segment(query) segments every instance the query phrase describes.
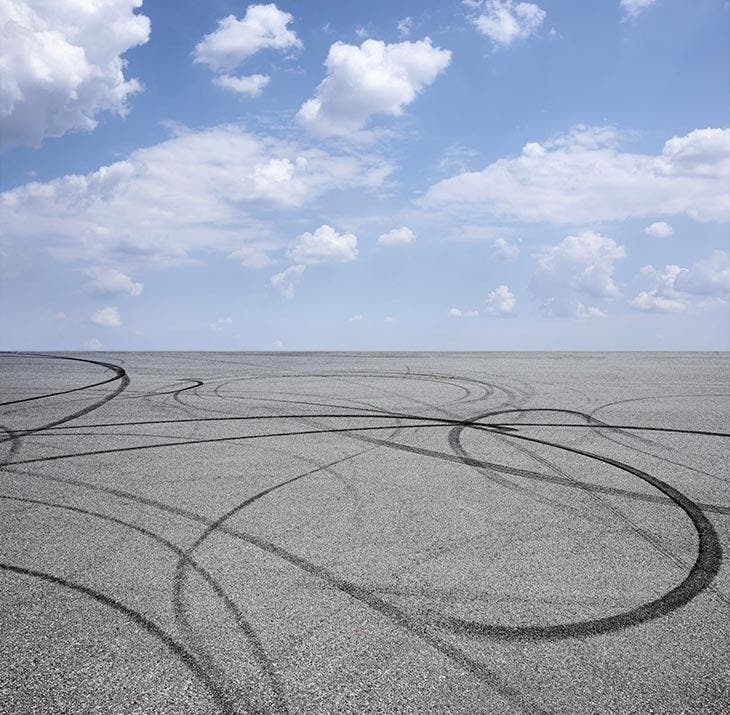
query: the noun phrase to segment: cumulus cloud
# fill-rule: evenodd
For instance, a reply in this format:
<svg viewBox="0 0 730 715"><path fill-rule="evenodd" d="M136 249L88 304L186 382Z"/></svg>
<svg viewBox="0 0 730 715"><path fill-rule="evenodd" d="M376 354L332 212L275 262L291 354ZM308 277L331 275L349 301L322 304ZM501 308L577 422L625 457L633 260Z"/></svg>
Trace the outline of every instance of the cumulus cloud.
<svg viewBox="0 0 730 715"><path fill-rule="evenodd" d="M288 255L292 260L305 265L320 263L341 263L353 261L358 257L357 238L353 233L339 233L329 225L323 224L314 233L306 232L298 236L294 246L288 251Z"/></svg>
<svg viewBox="0 0 730 715"><path fill-rule="evenodd" d="M416 240L416 236L410 228L404 226L402 227L393 229L379 236L377 240L379 244L384 245L413 244Z"/></svg>
<svg viewBox="0 0 730 715"><path fill-rule="evenodd" d="M568 134L544 143L527 143L519 156L497 160L481 171L465 172L439 182L430 188L423 202L429 206L514 218L531 222L576 223L587 221L616 220L655 214L687 214L698 220L730 220L730 129L699 129L667 141L658 155L628 153L618 150L621 138L613 129L580 126Z"/></svg>
<svg viewBox="0 0 730 715"><path fill-rule="evenodd" d="M267 76L258 74L247 76L234 76L227 74L222 74L213 80L214 84L222 88L241 94L247 94L252 97L258 97L269 83L271 79Z"/></svg>
<svg viewBox="0 0 730 715"><path fill-rule="evenodd" d="M520 254L519 241L513 242L512 243L501 237L499 237L492 242L492 251L495 256L501 259L508 260L516 258Z"/></svg>
<svg viewBox="0 0 730 715"><path fill-rule="evenodd" d="M544 251L538 258L538 268L531 280L531 290L541 301L541 308L546 314L563 316L580 314L578 306L586 298L610 299L619 296L619 291L613 279L614 262L626 256L625 250L612 239L589 230L576 235L571 235Z"/></svg>
<svg viewBox="0 0 730 715"><path fill-rule="evenodd" d="M284 50L301 47L301 42L294 31L288 29L288 25L293 19L291 14L279 10L274 3L263 5L249 5L243 19L238 19L232 14L220 20L215 31L205 36L196 46L194 52L194 62L205 64L215 71L230 71L254 54L264 49Z"/></svg>
<svg viewBox="0 0 730 715"><path fill-rule="evenodd" d="M690 307L702 308L725 303L730 296L730 254L721 250L716 250L706 259L698 260L691 269L671 264L660 270L650 265L642 267L640 271L641 279L649 285L645 290L641 290L629 303L635 309L654 312L681 312Z"/></svg>
<svg viewBox="0 0 730 715"><path fill-rule="evenodd" d="M656 3L656 0L620 0L620 8L623 12L626 18L633 19L645 10Z"/></svg>
<svg viewBox="0 0 730 715"><path fill-rule="evenodd" d="M488 294L486 302L487 304L486 312L488 315L502 317L510 317L516 315L516 297L510 290L507 285L502 284Z"/></svg>
<svg viewBox="0 0 730 715"><path fill-rule="evenodd" d="M364 316L360 314L356 314L347 319L347 323L359 322L363 320Z"/></svg>
<svg viewBox="0 0 730 715"><path fill-rule="evenodd" d="M657 290L652 290L648 291L642 291L628 302L635 309L647 312L679 312L684 311L688 305L681 300L670 298L660 294Z"/></svg>
<svg viewBox="0 0 730 715"><path fill-rule="evenodd" d="M290 299L294 297L296 287L301 279L301 277L307 267L303 263L289 267L282 272L276 274L271 277L270 282L273 287L286 298Z"/></svg>
<svg viewBox="0 0 730 715"><path fill-rule="evenodd" d="M629 301L629 305L635 309L647 312L682 312L689 306L689 297L678 290L675 285L677 278L688 269L675 265L667 265L663 270L657 269L652 266L645 266L640 269L641 276L653 287L640 291L634 298Z"/></svg>
<svg viewBox="0 0 730 715"><path fill-rule="evenodd" d="M44 239L53 243L55 255L97 263L147 264L151 261L166 264L185 260L191 251L210 250L236 251L248 244L260 245L262 238L273 240L267 210L274 208L284 211L302 206L329 191L353 188L371 189L380 186L392 167L380 157L345 151L335 153L248 133L235 124L198 131L179 130L178 135L154 146L136 150L125 159L85 175L69 175L47 182L32 182L0 194L0 220L7 240Z"/></svg>
<svg viewBox="0 0 730 715"><path fill-rule="evenodd" d="M400 116L404 111L405 107L449 65L451 57L450 51L433 47L430 38L419 41L390 44L370 39L358 46L337 42L331 46L325 63L327 75L317 88L314 97L304 103L297 114L299 121L312 132L323 135L345 135L362 129L373 114Z"/></svg>
<svg viewBox="0 0 730 715"><path fill-rule="evenodd" d="M41 0L4 0L0 6L0 145L3 149L18 145L38 146L45 137L57 137L74 130L93 130L97 124L97 116L104 110L124 116L128 110L127 99L142 88L137 79L125 79L123 53L148 41L150 30L149 18L133 11L142 5L142 0L109 0L105 2L83 3L72 0L45 2Z"/></svg>
<svg viewBox="0 0 730 715"><path fill-rule="evenodd" d="M85 349L95 351L103 349L103 345L101 341L94 337L85 343L82 347Z"/></svg>
<svg viewBox="0 0 730 715"><path fill-rule="evenodd" d="M90 317L91 322L97 325L107 327L117 327L121 325L121 320L117 307L112 306L97 309Z"/></svg>
<svg viewBox="0 0 730 715"><path fill-rule="evenodd" d="M649 236L661 238L665 238L674 234L673 228L667 222L655 222L644 228L644 233Z"/></svg>
<svg viewBox="0 0 730 715"><path fill-rule="evenodd" d="M470 317L479 317L479 310L464 310L454 307L449 310L448 313L449 317L455 318Z"/></svg>
<svg viewBox="0 0 730 715"><path fill-rule="evenodd" d="M479 32L485 35L496 45L502 47L507 47L517 40L527 38L535 33L544 21L546 15L545 11L536 4L511 0L466 0L466 4L475 12L469 18Z"/></svg>
<svg viewBox="0 0 730 715"><path fill-rule="evenodd" d="M106 267L94 267L86 271L86 274L93 279L86 285L86 289L92 294L102 296L109 295L122 294L130 296L139 296L143 290L143 284L138 282L134 282L131 278L117 269Z"/></svg>

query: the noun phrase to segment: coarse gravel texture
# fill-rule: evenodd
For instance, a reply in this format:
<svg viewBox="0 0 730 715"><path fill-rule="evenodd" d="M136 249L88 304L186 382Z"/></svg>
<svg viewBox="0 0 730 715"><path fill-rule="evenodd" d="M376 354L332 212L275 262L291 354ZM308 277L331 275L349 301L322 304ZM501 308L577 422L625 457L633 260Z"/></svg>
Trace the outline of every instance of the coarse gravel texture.
<svg viewBox="0 0 730 715"><path fill-rule="evenodd" d="M120 353L0 354L0 713L27 713L719 713L728 711L728 572L730 353Z"/></svg>

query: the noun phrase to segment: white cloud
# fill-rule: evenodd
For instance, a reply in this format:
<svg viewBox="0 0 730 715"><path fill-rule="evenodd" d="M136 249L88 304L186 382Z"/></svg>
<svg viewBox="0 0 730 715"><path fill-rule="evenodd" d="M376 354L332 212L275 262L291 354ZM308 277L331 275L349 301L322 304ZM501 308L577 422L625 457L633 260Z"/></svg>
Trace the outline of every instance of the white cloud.
<svg viewBox="0 0 730 715"><path fill-rule="evenodd" d="M402 227L393 229L379 236L377 240L379 244L384 245L413 244L416 240L416 236L410 228L404 226Z"/></svg>
<svg viewBox="0 0 730 715"><path fill-rule="evenodd" d="M105 267L95 267L87 270L85 273L93 279L85 287L91 294L103 296L107 295L124 294L130 296L139 296L143 290L143 284L138 282L134 282L131 278L117 269Z"/></svg>
<svg viewBox="0 0 730 715"><path fill-rule="evenodd" d="M649 283L649 288L641 291L629 302L631 306L639 310L657 312L680 312L690 307L703 308L725 303L730 294L730 255L724 251L716 250L706 259L697 261L693 267L688 269L677 265L668 265L662 270L649 265L642 267L640 273L643 280Z"/></svg>
<svg viewBox="0 0 730 715"><path fill-rule="evenodd" d="M462 310L458 308L454 307L448 311L448 315L453 318L470 317L479 317L479 310Z"/></svg>
<svg viewBox="0 0 730 715"><path fill-rule="evenodd" d="M98 309L91 315L90 321L97 325L107 327L117 327L121 325L121 319L117 308L113 306Z"/></svg>
<svg viewBox="0 0 730 715"><path fill-rule="evenodd" d="M339 233L329 225L323 224L314 233L306 232L298 236L296 243L288 252L288 256L297 263L310 264L330 262L331 263L341 263L353 261L358 257L357 238L353 233Z"/></svg>
<svg viewBox="0 0 730 715"><path fill-rule="evenodd" d="M589 297L607 299L619 296L619 291L613 279L614 262L626 256L624 248L611 239L589 230L576 235L568 236L542 253L538 260L538 268L531 280L531 289L541 300L541 306L544 312L551 315L576 315L578 310L579 297Z"/></svg>
<svg viewBox="0 0 730 715"><path fill-rule="evenodd" d="M626 17L632 19L638 16L641 12L655 4L656 0L620 0L619 4Z"/></svg>
<svg viewBox="0 0 730 715"><path fill-rule="evenodd" d="M220 87L237 93L250 95L252 97L258 97L269 83L271 79L267 76L259 74L247 76L234 76L227 74L222 74L213 80L214 84Z"/></svg>
<svg viewBox="0 0 730 715"><path fill-rule="evenodd" d="M306 268L305 265L300 264L289 267L282 272L272 276L270 280L271 285L286 298L289 299L294 298L295 290Z"/></svg>
<svg viewBox="0 0 730 715"><path fill-rule="evenodd" d="M57 311L59 312L55 313L54 318L55 320L62 321L66 319L67 315L62 311Z"/></svg>
<svg viewBox="0 0 730 715"><path fill-rule="evenodd" d="M510 317L516 315L516 300L515 296L510 290L507 285L502 284L488 294L486 303L487 307L486 311L488 315L502 317Z"/></svg>
<svg viewBox="0 0 730 715"><path fill-rule="evenodd" d="M675 284L678 289L688 293L713 296L721 296L730 293L730 254L721 250L715 250L708 259L700 260L690 269L677 275Z"/></svg>
<svg viewBox="0 0 730 715"><path fill-rule="evenodd" d="M82 346L86 349L94 351L103 349L103 345L101 341L94 337L88 341Z"/></svg>
<svg viewBox="0 0 730 715"><path fill-rule="evenodd" d="M205 36L196 46L194 52L194 62L206 64L215 71L223 72L232 70L252 55L264 49L284 50L301 47L301 42L295 33L286 27L293 19L291 14L279 10L274 3L263 5L248 5L244 18L240 19L230 15L220 20L215 31Z"/></svg>
<svg viewBox="0 0 730 715"><path fill-rule="evenodd" d="M501 237L499 237L492 242L492 247L494 255L501 259L508 260L516 258L520 254L519 241L511 243Z"/></svg>
<svg viewBox="0 0 730 715"><path fill-rule="evenodd" d="M413 18L409 16L408 17L402 18L397 24L398 33L400 38L403 39L409 37L413 26Z"/></svg>
<svg viewBox="0 0 730 715"><path fill-rule="evenodd" d="M512 44L515 40L527 38L535 33L543 22L546 16L546 12L536 4L511 0L470 0L466 4L476 12L469 18L479 32L489 37L497 46L506 47Z"/></svg>
<svg viewBox="0 0 730 715"><path fill-rule="evenodd" d="M360 47L337 42L331 46L325 63L327 75L317 88L314 97L303 103L296 117L313 133L325 135L345 135L362 129L373 114L381 114L399 116L423 88L431 84L450 62L451 55L449 51L433 47L430 38L419 41L390 44L375 40L365 40Z"/></svg>
<svg viewBox="0 0 730 715"><path fill-rule="evenodd" d="M580 302L577 305L576 313L578 317L583 318L596 318L605 317L606 313L596 306L587 306Z"/></svg>
<svg viewBox="0 0 730 715"><path fill-rule="evenodd" d="M347 323L359 322L363 320L365 316L358 314L356 314L347 319Z"/></svg>
<svg viewBox="0 0 730 715"><path fill-rule="evenodd" d="M700 129L667 141L659 155L625 153L616 149L620 138L613 129L580 126L565 136L540 144L532 142L525 145L520 156L498 160L481 171L465 172L437 183L430 188L422 203L463 213L470 209L475 213L510 217L529 222L578 223L587 221L620 220L635 216L685 213L698 220L730 220L730 129Z"/></svg>
<svg viewBox="0 0 730 715"><path fill-rule="evenodd" d="M392 316L385 316L384 318L384 322L387 323L392 323L396 322L396 318Z"/></svg>
<svg viewBox="0 0 730 715"><path fill-rule="evenodd" d="M18 241L30 239L51 241L57 256L96 263L147 264L152 261L164 264L185 260L191 251L235 251L250 243L258 246L263 239L274 241L269 209L289 210L311 202L328 191L355 188L370 189L380 186L393 167L372 152L366 155L351 151L334 153L249 133L234 124L197 131L179 130L178 135L154 146L136 150L125 159L85 175L69 175L47 182L32 182L0 194L0 221L6 238Z"/></svg>
<svg viewBox="0 0 730 715"><path fill-rule="evenodd" d="M3 148L19 145L39 146L45 137L57 137L74 130L92 130L97 124L97 115L104 111L126 115L128 97L142 89L137 79L125 79L123 53L148 41L150 30L149 18L133 11L142 5L142 0L109 0L89 3L76 0L3 0L0 6L0 139Z"/></svg>
<svg viewBox="0 0 730 715"><path fill-rule="evenodd" d="M229 256L230 259L239 261L244 266L248 268L257 269L263 268L268 266L272 263L271 259L262 247L254 244L251 244L240 248L232 252Z"/></svg>
<svg viewBox="0 0 730 715"><path fill-rule="evenodd" d="M665 238L674 234L674 231L671 225L665 222L655 222L644 228L644 233L649 236L661 238Z"/></svg>
<svg viewBox="0 0 730 715"><path fill-rule="evenodd" d="M636 309L647 312L679 312L683 311L687 308L687 304L678 299L665 297L655 290L649 291L642 291L629 301L629 304Z"/></svg>

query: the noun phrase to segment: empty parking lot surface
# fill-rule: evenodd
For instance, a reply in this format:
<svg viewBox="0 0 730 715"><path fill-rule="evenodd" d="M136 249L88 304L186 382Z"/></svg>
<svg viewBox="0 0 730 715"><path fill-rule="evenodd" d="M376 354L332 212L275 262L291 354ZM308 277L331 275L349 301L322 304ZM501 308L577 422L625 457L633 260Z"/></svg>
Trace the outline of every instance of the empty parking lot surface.
<svg viewBox="0 0 730 715"><path fill-rule="evenodd" d="M727 708L728 496L730 357L727 353L2 353L0 357L0 552L0 712L14 713L71 712L125 713L368 712L534 713L718 713Z"/></svg>

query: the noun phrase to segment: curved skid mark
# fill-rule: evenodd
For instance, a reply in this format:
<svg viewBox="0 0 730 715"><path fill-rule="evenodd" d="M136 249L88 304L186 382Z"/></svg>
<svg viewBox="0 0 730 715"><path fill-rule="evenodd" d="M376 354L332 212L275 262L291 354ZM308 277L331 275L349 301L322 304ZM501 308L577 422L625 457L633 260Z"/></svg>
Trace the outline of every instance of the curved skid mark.
<svg viewBox="0 0 730 715"><path fill-rule="evenodd" d="M233 715L235 711L232 705L201 666L195 657L183 646L153 621L137 611L130 608L114 598L88 587L48 573L0 562L0 570L41 580L87 596L121 614L134 623L142 628L159 641L186 667L205 688L221 713Z"/></svg>
<svg viewBox="0 0 730 715"><path fill-rule="evenodd" d="M121 379L126 373L123 369L116 365L104 362L86 359L62 356L25 353L19 353L24 357L53 359L64 360L87 363L107 368L115 372L116 376L108 379L75 388L49 393L27 398L0 402L0 406L3 406L28 402L57 396L86 390L106 384Z"/></svg>
<svg viewBox="0 0 730 715"><path fill-rule="evenodd" d="M177 545L152 531L110 515L60 503L22 497L0 494L0 499L62 510L100 519L139 533L171 551L210 586L232 616L238 628L250 644L253 657L270 682L276 703L275 712L287 712L283 688L276 675L275 669L264 648L258 635L251 625L244 617L240 609L208 571ZM207 663L210 670L211 663Z"/></svg>
<svg viewBox="0 0 730 715"><path fill-rule="evenodd" d="M577 515L578 511L575 508L539 494L500 475L499 471L491 468L483 467L476 468L479 473L490 481L499 485L504 488L522 495L526 495L529 499L550 505L560 510L570 511ZM471 457L461 444L461 434L467 425L458 425L449 430L448 439L449 445L454 453L462 457Z"/></svg>
<svg viewBox="0 0 730 715"><path fill-rule="evenodd" d="M94 411L112 400L125 390L130 383L130 379L124 369L109 363L104 363L96 361L60 356L43 355L38 357L42 357L50 359L69 360L82 362L100 365L116 372L116 377L110 379L98 384L105 384L119 380L121 382L114 391L84 408L45 424L34 428L26 429L21 432L15 431L16 436L26 436L40 432L63 424ZM0 443L13 439L15 437L9 437L4 439L0 439Z"/></svg>
<svg viewBox="0 0 730 715"><path fill-rule="evenodd" d="M183 597L188 567L192 567L194 563L192 556L202 545L212 533L219 530L222 525L245 508L262 498L275 491L319 472L331 470L335 466L374 449L373 447L317 467L261 491L238 504L210 523L198 536L194 542L185 550L178 550L178 555L173 582L172 600L173 610L176 622L187 635L195 641L196 650L202 653L209 660L205 645L196 639L188 615L188 611L183 602ZM277 691L277 707L275 712L288 713L281 687ZM271 664L267 661L269 672L274 673Z"/></svg>
<svg viewBox="0 0 730 715"><path fill-rule="evenodd" d="M602 618L544 626L502 626L450 617L440 622L443 626L459 633L508 640L520 639L535 640L553 640L566 638L594 636L622 629L656 619L685 605L710 585L719 571L722 560L722 551L717 533L699 506L677 490L661 480L622 462L587 451L525 436L514 436L513 438L557 448L610 465L635 476L659 490L684 511L694 526L699 538L697 558L689 573L681 583L660 597L625 612Z"/></svg>

